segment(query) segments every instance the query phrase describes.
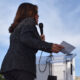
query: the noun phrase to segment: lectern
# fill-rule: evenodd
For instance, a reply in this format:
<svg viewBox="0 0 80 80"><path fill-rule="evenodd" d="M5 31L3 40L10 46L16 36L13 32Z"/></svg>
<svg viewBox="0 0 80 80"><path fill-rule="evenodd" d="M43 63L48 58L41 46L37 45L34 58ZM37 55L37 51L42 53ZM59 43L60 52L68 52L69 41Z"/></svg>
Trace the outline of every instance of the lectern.
<svg viewBox="0 0 80 80"><path fill-rule="evenodd" d="M76 57L76 54L72 54L66 55L68 54L64 54L62 55L56 55L42 56L40 64L39 63L39 57L36 57L36 66L37 76L35 80L48 80L49 75L52 76L56 77L57 80L74 80L73 76L74 78L73 74L74 76L75 68L75 67L73 63L74 61L73 62L75 55ZM41 68L41 72L40 70ZM45 72L44 70L45 68Z"/></svg>

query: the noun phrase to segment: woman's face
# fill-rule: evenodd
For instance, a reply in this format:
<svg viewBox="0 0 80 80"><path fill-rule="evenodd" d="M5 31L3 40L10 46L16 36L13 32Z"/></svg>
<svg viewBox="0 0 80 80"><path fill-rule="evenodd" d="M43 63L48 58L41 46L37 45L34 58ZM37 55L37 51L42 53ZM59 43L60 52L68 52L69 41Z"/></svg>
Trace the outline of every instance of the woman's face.
<svg viewBox="0 0 80 80"><path fill-rule="evenodd" d="M37 13L35 16L36 24L38 24L38 20L39 16Z"/></svg>

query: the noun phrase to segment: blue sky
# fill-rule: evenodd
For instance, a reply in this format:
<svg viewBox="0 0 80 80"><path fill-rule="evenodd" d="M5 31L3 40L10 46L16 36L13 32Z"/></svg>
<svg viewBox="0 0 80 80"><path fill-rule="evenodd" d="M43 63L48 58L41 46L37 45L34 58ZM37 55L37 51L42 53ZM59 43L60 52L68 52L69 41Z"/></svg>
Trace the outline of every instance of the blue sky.
<svg viewBox="0 0 80 80"><path fill-rule="evenodd" d="M44 24L44 33L46 37L46 41L55 43L59 43L59 45L62 41L66 41L71 44L75 46L77 48L72 52L77 54L76 60L78 58L80 62L80 53L79 55L80 49L80 0L50 0L52 1L48 0L42 0L44 1L38 0L12 0L14 1L9 0L5 1L6 0L1 0L0 3L0 11L1 9L0 14L0 65L2 61L4 56L6 53L9 46L9 36L8 29L11 24L12 23L16 13L16 11L19 5L23 2L30 2L34 4L38 5L39 11L39 22L43 22ZM80 74L77 73L80 73L80 72L76 71L77 72L76 75L80 75ZM75 65L79 67L77 64Z"/></svg>

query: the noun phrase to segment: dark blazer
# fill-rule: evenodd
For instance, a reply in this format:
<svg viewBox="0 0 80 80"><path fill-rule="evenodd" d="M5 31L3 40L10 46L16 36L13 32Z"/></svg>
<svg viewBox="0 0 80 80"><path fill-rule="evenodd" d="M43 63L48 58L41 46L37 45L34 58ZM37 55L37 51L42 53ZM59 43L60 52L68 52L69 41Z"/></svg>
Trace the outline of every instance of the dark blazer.
<svg viewBox="0 0 80 80"><path fill-rule="evenodd" d="M35 56L38 49L39 50L43 50L41 51L51 52L51 49L52 43L49 43L41 40L36 28L34 19L30 18L27 18L23 20L16 28L12 34L11 32L10 39L10 45L7 53L2 63L1 72L11 71L12 70L16 69L20 70L24 70L28 72L30 72L34 75L36 75L36 62L35 64L36 60Z"/></svg>

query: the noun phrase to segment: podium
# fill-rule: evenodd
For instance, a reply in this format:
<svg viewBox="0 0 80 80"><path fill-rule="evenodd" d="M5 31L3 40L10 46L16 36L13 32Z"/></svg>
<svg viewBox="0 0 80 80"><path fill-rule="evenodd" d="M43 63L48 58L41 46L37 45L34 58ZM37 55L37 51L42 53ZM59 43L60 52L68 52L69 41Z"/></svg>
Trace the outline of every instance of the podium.
<svg viewBox="0 0 80 80"><path fill-rule="evenodd" d="M57 80L74 80L75 69L74 62L74 56L75 58L76 54L71 54L67 55L66 54L62 55L58 55L56 56L54 55L46 56L42 56L42 57L39 65L39 57L36 57L36 66L37 76L35 80L48 80L48 76L51 75L52 76L56 76L57 78Z"/></svg>

